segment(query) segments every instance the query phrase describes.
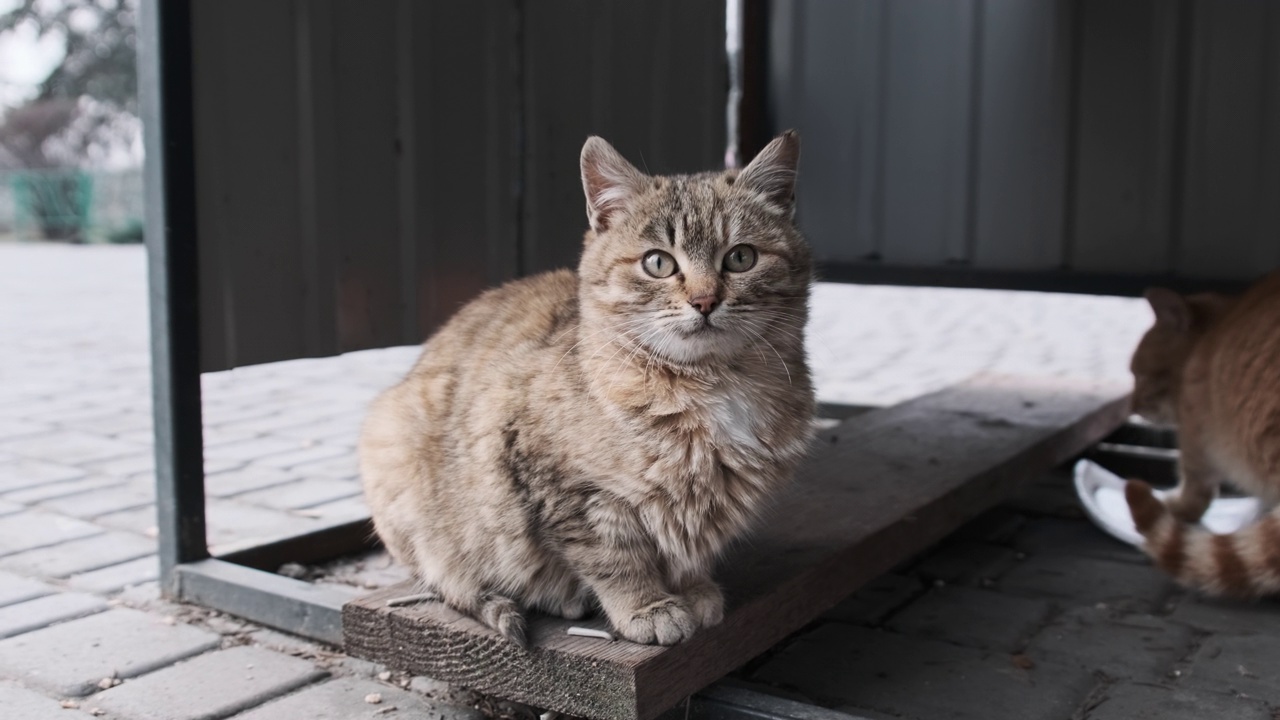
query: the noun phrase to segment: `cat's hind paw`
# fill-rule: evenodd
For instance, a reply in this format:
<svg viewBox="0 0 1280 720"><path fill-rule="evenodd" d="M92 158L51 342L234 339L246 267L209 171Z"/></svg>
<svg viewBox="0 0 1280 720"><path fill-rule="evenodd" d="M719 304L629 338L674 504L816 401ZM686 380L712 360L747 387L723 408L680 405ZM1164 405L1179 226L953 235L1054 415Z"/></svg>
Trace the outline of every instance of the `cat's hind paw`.
<svg viewBox="0 0 1280 720"><path fill-rule="evenodd" d="M634 642L646 644L672 645L691 637L697 629L697 622L687 606L678 598L665 598L641 608L632 613L620 623L615 622L615 629L624 637Z"/></svg>
<svg viewBox="0 0 1280 720"><path fill-rule="evenodd" d="M718 624L724 619L724 595L718 586L709 581L689 589L683 596L691 607L694 616L698 622L700 627L710 627Z"/></svg>
<svg viewBox="0 0 1280 720"><path fill-rule="evenodd" d="M477 614L478 618L484 623L515 644L521 647L527 647L526 622L518 604L513 600L504 596L492 594L487 594L481 598Z"/></svg>

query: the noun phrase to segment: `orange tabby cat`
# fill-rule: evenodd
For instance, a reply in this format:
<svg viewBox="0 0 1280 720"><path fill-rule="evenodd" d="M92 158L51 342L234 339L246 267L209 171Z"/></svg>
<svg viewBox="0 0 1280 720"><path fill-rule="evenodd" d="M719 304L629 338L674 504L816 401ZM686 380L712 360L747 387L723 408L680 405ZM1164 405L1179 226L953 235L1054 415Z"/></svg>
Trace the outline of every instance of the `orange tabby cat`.
<svg viewBox="0 0 1280 720"><path fill-rule="evenodd" d="M1183 584L1211 594L1248 597L1280 592L1280 509L1275 509L1252 525L1230 535L1215 535L1196 524L1225 480L1275 506L1280 500L1280 271L1271 273L1238 299L1209 294L1184 297L1167 290L1153 289L1146 296L1156 314L1156 323L1142 339L1133 357L1132 369L1135 379L1134 410L1154 422L1177 426L1181 445L1180 484L1167 506L1155 497L1147 483L1129 482L1125 492L1135 523L1146 540L1146 549L1158 565Z"/></svg>

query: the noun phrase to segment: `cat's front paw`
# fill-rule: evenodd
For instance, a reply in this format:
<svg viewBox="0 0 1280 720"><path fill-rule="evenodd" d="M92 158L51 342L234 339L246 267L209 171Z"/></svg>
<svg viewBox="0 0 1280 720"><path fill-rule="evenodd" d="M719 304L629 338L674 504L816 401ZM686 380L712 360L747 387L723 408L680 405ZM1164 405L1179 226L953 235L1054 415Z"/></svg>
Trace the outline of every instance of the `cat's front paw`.
<svg viewBox="0 0 1280 720"><path fill-rule="evenodd" d="M698 626L694 616L680 598L665 598L634 611L620 622L615 622L615 628L623 637L634 642L646 644L672 645L693 636Z"/></svg>
<svg viewBox="0 0 1280 720"><path fill-rule="evenodd" d="M700 627L710 627L718 624L724 619L724 597L720 587L709 581L689 589L683 595Z"/></svg>

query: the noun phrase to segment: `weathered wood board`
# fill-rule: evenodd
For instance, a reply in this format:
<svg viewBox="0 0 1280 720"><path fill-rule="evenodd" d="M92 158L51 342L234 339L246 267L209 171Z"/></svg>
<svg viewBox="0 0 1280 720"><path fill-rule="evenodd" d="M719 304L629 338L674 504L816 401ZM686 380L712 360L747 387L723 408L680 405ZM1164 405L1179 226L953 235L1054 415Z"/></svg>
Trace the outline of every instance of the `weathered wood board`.
<svg viewBox="0 0 1280 720"><path fill-rule="evenodd" d="M779 498L757 531L722 563L720 574L730 607L724 622L675 647L664 648L567 636L568 620L542 617L531 621L531 650L518 649L474 621L435 603L388 609L387 600L413 592L407 585L387 589L348 603L344 610L344 647L353 655L541 707L602 720L649 720L804 626L866 582L920 552L1015 489L1020 482L1075 456L1118 427L1126 416L1127 388L1043 380L985 377L889 408L858 415L818 434L812 456L789 491ZM573 624L605 627L602 618Z"/></svg>

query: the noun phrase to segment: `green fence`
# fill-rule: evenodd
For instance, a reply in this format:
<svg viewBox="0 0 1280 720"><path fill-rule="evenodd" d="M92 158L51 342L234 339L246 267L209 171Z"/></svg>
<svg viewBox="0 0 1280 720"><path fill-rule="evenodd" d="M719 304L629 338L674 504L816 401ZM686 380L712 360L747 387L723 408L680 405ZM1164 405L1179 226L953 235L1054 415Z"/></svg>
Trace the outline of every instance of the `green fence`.
<svg viewBox="0 0 1280 720"><path fill-rule="evenodd" d="M92 172L70 169L53 170L25 170L0 173L0 235L22 240L40 240L70 242L139 242L142 236L142 185L140 171Z"/></svg>

